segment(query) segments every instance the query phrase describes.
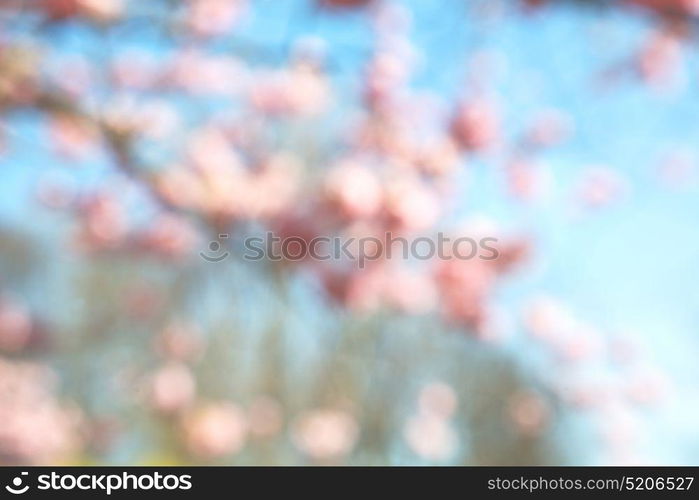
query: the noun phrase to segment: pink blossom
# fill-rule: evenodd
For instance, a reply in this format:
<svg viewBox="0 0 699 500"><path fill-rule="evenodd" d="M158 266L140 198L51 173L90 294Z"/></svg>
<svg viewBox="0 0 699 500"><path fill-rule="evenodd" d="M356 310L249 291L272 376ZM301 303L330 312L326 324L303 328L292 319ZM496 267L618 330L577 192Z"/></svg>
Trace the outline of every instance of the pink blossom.
<svg viewBox="0 0 699 500"><path fill-rule="evenodd" d="M441 382L434 382L423 387L419 395L419 404L420 412L434 414L446 419L452 417L457 409L458 403L458 398L453 388L448 384Z"/></svg>
<svg viewBox="0 0 699 500"><path fill-rule="evenodd" d="M122 15L124 8L122 0L45 0L42 4L42 8L49 18L56 20L60 20L81 15L98 22L109 22L113 21Z"/></svg>
<svg viewBox="0 0 699 500"><path fill-rule="evenodd" d="M175 259L184 257L191 253L198 240L198 236L191 224L183 218L174 215L166 214L154 220L152 224L138 236L139 244L144 250L169 258Z"/></svg>
<svg viewBox="0 0 699 500"><path fill-rule="evenodd" d="M205 459L217 458L239 452L245 444L247 435L247 423L245 415L235 404L227 402L211 403L193 410L184 417L182 424L185 442L190 452L196 456Z"/></svg>
<svg viewBox="0 0 699 500"><path fill-rule="evenodd" d="M405 425L403 432L404 438L411 450L419 456L426 460L442 462L451 459L456 451L457 443L457 435L449 421L438 415L431 413L420 413L410 418Z"/></svg>
<svg viewBox="0 0 699 500"><path fill-rule="evenodd" d="M538 395L534 393L522 392L510 397L508 403L508 414L511 422L517 431L526 436L531 436L539 434L543 431L549 420L551 410L544 400Z"/></svg>
<svg viewBox="0 0 699 500"><path fill-rule="evenodd" d="M216 56L193 50L188 50L176 54L163 75L163 81L174 87L194 94L207 95L233 96L242 92L248 80L248 73L246 68L238 59L227 56Z"/></svg>
<svg viewBox="0 0 699 500"><path fill-rule="evenodd" d="M160 368L152 375L151 386L150 403L159 411L165 413L171 413L187 407L194 399L196 388L196 382L189 368L185 365L178 363L168 363Z"/></svg>
<svg viewBox="0 0 699 500"><path fill-rule="evenodd" d="M386 197L386 209L389 219L389 225L397 232L410 232L426 230L436 223L441 213L441 203L438 195L422 182L408 178L399 179L388 183Z"/></svg>
<svg viewBox="0 0 699 500"><path fill-rule="evenodd" d="M483 327L486 321L488 297L497 279L497 271L494 267L480 260L463 261L451 259L437 263L435 271L435 278L439 288L441 297L440 305L443 313L449 320L477 330Z"/></svg>
<svg viewBox="0 0 699 500"><path fill-rule="evenodd" d="M81 205L82 226L78 235L78 245L87 250L99 250L117 246L127 234L127 223L123 207L115 198L108 194L104 193L92 196Z"/></svg>
<svg viewBox="0 0 699 500"><path fill-rule="evenodd" d="M50 138L59 153L70 158L83 158L95 151L96 143L98 136L95 129L87 122L78 118L66 115L55 115L49 123L49 127Z"/></svg>
<svg viewBox="0 0 699 500"><path fill-rule="evenodd" d="M111 75L116 85L128 88L145 90L153 87L159 82L160 76L158 69L157 64L148 52L132 51L119 54L115 57L111 64Z"/></svg>
<svg viewBox="0 0 699 500"><path fill-rule="evenodd" d="M379 266L371 266L365 269L348 271L340 271L325 269L321 271L321 278L327 294L332 299L353 311L366 313L374 311L382 305L386 277L385 270Z"/></svg>
<svg viewBox="0 0 699 500"><path fill-rule="evenodd" d="M445 177L454 172L460 160L459 152L456 143L450 138L446 137L431 142L420 148L417 154L416 161L418 168L427 174L438 178Z"/></svg>
<svg viewBox="0 0 699 500"><path fill-rule="evenodd" d="M649 84L658 85L668 84L676 74L682 62L683 54L683 46L676 34L666 31L660 31L653 34L646 43L637 57L636 66L641 78Z"/></svg>
<svg viewBox="0 0 699 500"><path fill-rule="evenodd" d="M561 333L567 331L576 323L571 313L564 306L554 299L544 296L535 298L526 306L524 313L524 323L528 330L534 337L544 341L552 341Z"/></svg>
<svg viewBox="0 0 699 500"><path fill-rule="evenodd" d="M493 104L483 99L466 101L459 105L453 118L451 126L451 134L463 150L480 152L493 146L500 137L500 120L498 112Z"/></svg>
<svg viewBox="0 0 699 500"><path fill-rule="evenodd" d="M16 352L20 351L27 346L30 341L32 333L32 320L28 310L22 304L7 297L0 297L0 351L11 352Z"/></svg>
<svg viewBox="0 0 699 500"><path fill-rule="evenodd" d="M630 3L667 13L683 13L695 15L699 14L699 2L696 0L626 0Z"/></svg>
<svg viewBox="0 0 699 500"><path fill-rule="evenodd" d="M188 0L185 15L185 20L187 28L197 35L205 37L222 35L234 28L239 22L246 9L247 0Z"/></svg>
<svg viewBox="0 0 699 500"><path fill-rule="evenodd" d="M424 272L402 269L395 269L390 272L386 281L384 291L386 303L400 311L409 314L424 314L436 309L438 298L438 292L431 276Z"/></svg>
<svg viewBox="0 0 699 500"><path fill-rule="evenodd" d="M96 21L103 22L110 22L115 20L121 16L124 9L123 0L76 0L77 2L79 11L84 15Z"/></svg>
<svg viewBox="0 0 699 500"><path fill-rule="evenodd" d="M316 65L303 62L298 62L288 69L259 74L254 86L250 90L250 100L254 107L263 113L272 116L308 116L317 115L326 110L330 103L330 88L325 74Z"/></svg>
<svg viewBox="0 0 699 500"><path fill-rule="evenodd" d="M246 176L243 181L246 186L243 206L241 210L247 217L256 218L267 218L274 217L286 212L293 207L299 188L299 176L301 172L301 165L298 159L293 155L280 153L269 157L259 165L257 169Z"/></svg>
<svg viewBox="0 0 699 500"><path fill-rule="evenodd" d="M292 437L294 443L299 450L314 460L323 461L331 461L341 459L351 452L358 437L359 429L353 416L346 412L340 410L316 409L304 413L298 417L293 426Z"/></svg>
<svg viewBox="0 0 699 500"><path fill-rule="evenodd" d="M14 463L25 463L38 464L68 459L79 451L82 443L80 434L81 420L80 414L73 408L59 403L55 398L54 392L56 379L54 374L44 366L25 362L11 362L0 358L0 433L0 454Z"/></svg>
<svg viewBox="0 0 699 500"><path fill-rule="evenodd" d="M365 85L364 94L365 99L370 109L384 109L383 106L387 105L394 92L400 88L406 81L409 74L409 69L405 60L390 52L379 52L370 63L367 69L364 85Z"/></svg>
<svg viewBox="0 0 699 500"><path fill-rule="evenodd" d="M376 215L383 205L383 194L382 187L376 174L371 169L354 162L346 161L336 167L328 173L325 184L325 191L328 202L337 208L343 216L350 218L370 217Z"/></svg>

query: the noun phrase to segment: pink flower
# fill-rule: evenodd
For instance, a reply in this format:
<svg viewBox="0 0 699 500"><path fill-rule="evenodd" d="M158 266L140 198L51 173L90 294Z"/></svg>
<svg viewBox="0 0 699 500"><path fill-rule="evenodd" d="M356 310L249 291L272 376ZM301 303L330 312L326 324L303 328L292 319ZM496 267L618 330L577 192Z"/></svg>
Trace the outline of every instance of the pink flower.
<svg viewBox="0 0 699 500"><path fill-rule="evenodd" d="M350 414L340 410L317 409L309 411L298 417L293 426L292 439L297 448L312 459L321 461L341 459L351 452L358 437L359 429L355 420Z"/></svg>
<svg viewBox="0 0 699 500"><path fill-rule="evenodd" d="M319 114L328 108L330 101L330 87L326 75L314 64L301 61L296 63L290 68L273 72L259 73L254 83L250 89L250 100L253 106L264 114L272 116L310 116Z"/></svg>
<svg viewBox="0 0 699 500"><path fill-rule="evenodd" d="M394 93L406 82L409 75L409 68L404 58L399 57L398 55L390 52L379 52L370 63L367 69L364 84L364 97L370 109L385 109Z"/></svg>
<svg viewBox="0 0 699 500"><path fill-rule="evenodd" d="M169 202L177 206L198 210L216 219L266 219L286 213L295 200L298 188L297 177L301 168L295 157L287 154L277 154L261 160L254 168L244 165L241 157L221 132L216 130L208 130L196 135L191 142L189 152L191 167L175 167L159 176L157 183L158 192Z"/></svg>
<svg viewBox="0 0 699 500"><path fill-rule="evenodd" d="M161 140L168 139L171 134L176 131L180 123L180 116L176 107L171 105L165 101L150 101L143 106L139 114L139 119L141 122L139 129L146 138L157 140Z"/></svg>
<svg viewBox="0 0 699 500"><path fill-rule="evenodd" d="M385 270L380 266L373 265L364 269L356 269L348 271L340 271L332 269L321 269L321 276L325 290L331 299L353 311L363 313L374 311L382 305L385 282Z"/></svg>
<svg viewBox="0 0 699 500"><path fill-rule="evenodd" d="M33 325L31 317L29 313L23 305L6 297L0 297L0 351L11 352L16 352L20 351L27 346L31 339Z"/></svg>
<svg viewBox="0 0 699 500"><path fill-rule="evenodd" d="M175 259L182 258L191 253L198 240L198 236L191 224L186 220L180 217L168 214L156 218L150 226L138 236L138 244L145 250L167 258Z"/></svg>
<svg viewBox="0 0 699 500"><path fill-rule="evenodd" d="M458 406L458 398L453 388L445 383L440 382L436 382L428 385L424 386L419 395L419 404L420 412L433 414L445 419L453 416Z"/></svg>
<svg viewBox="0 0 699 500"><path fill-rule="evenodd" d="M656 10L660 12L669 13L681 13L695 15L699 14L699 1L695 0L626 0L630 3Z"/></svg>
<svg viewBox="0 0 699 500"><path fill-rule="evenodd" d="M44 366L32 363L7 361L0 359L0 434L0 455L11 463L28 463L32 464L51 463L70 459L73 454L79 451L81 444L80 428L84 427L79 414L72 408L60 404L55 398L54 393L56 378L54 374Z"/></svg>
<svg viewBox="0 0 699 500"><path fill-rule="evenodd" d="M583 324L579 324L567 331L558 332L559 337L555 339L552 344L556 352L564 361L571 362L576 362L595 358L604 352L604 345L601 339L601 335L595 329Z"/></svg>
<svg viewBox="0 0 699 500"><path fill-rule="evenodd" d="M569 331L576 323L570 312L555 300L548 297L537 297L525 308L524 315L524 324L532 335L537 339L548 342L552 341L562 332Z"/></svg>
<svg viewBox="0 0 699 500"><path fill-rule="evenodd" d="M212 210L213 201L207 199L206 187L197 174L189 169L178 166L171 166L157 176L154 183L157 193L164 200L174 206L195 210Z"/></svg>
<svg viewBox="0 0 699 500"><path fill-rule="evenodd" d="M668 82L674 75L682 61L683 49L681 42L675 35L665 32L657 32L647 42L638 55L637 64L637 69L644 81L651 84L660 85Z"/></svg>
<svg viewBox="0 0 699 500"><path fill-rule="evenodd" d="M98 136L96 130L88 122L72 116L64 115L54 115L49 122L49 128L50 138L59 153L70 158L84 158L89 154L94 152L97 145Z"/></svg>
<svg viewBox="0 0 699 500"><path fill-rule="evenodd" d="M248 82L248 70L240 60L234 57L219 55L214 55L193 49L189 49L184 51L176 53L161 77L163 83L176 89L197 95L234 96L242 92Z"/></svg>
<svg viewBox="0 0 699 500"><path fill-rule="evenodd" d="M387 304L407 314L424 314L430 312L436 307L438 298L438 293L435 285L431 277L427 274L412 270L396 269L390 271L386 280L384 293Z"/></svg>
<svg viewBox="0 0 699 500"><path fill-rule="evenodd" d="M102 22L110 22L115 20L121 16L124 10L123 0L76 0L80 13L90 18L95 21Z"/></svg>
<svg viewBox="0 0 699 500"><path fill-rule="evenodd" d="M41 6L48 17L54 20L59 20L77 15L79 11L78 6L78 0L46 0Z"/></svg>
<svg viewBox="0 0 699 500"><path fill-rule="evenodd" d="M409 419L404 427L403 434L405 440L412 451L424 459L439 462L446 461L453 457L457 447L457 434L449 421L436 414L420 412Z"/></svg>
<svg viewBox="0 0 699 500"><path fill-rule="evenodd" d="M242 181L246 187L241 198L244 202L241 210L248 218L271 218L287 212L292 208L299 190L299 175L301 171L301 165L296 157L286 154L277 154L268 158L259 165L257 169L246 175Z"/></svg>
<svg viewBox="0 0 699 500"><path fill-rule="evenodd" d="M185 365L178 363L168 363L157 370L152 377L150 400L151 405L159 411L165 413L171 413L184 409L193 401L196 390L196 383L190 369Z"/></svg>
<svg viewBox="0 0 699 500"><path fill-rule="evenodd" d="M106 193L91 196L81 207L82 227L78 236L78 242L85 250L101 250L116 247L126 236L128 228L124 208L116 198Z"/></svg>
<svg viewBox="0 0 699 500"><path fill-rule="evenodd" d="M545 401L539 395L528 392L522 392L516 394L509 398L508 405L508 413L511 423L518 432L526 436L534 436L540 434L548 423L550 419L551 410Z"/></svg>
<svg viewBox="0 0 699 500"><path fill-rule="evenodd" d="M376 174L368 168L354 162L346 161L337 166L328 173L325 183L325 196L329 203L338 209L342 216L352 219L375 216L382 207L383 199L382 187Z"/></svg>
<svg viewBox="0 0 699 500"><path fill-rule="evenodd" d="M482 337L493 335L488 330L490 313L489 298L500 276L511 271L515 266L523 261L527 255L528 245L526 241L513 240L490 245L492 250L487 250L487 255L480 251L471 259L460 258L456 255L437 261L434 266L433 271L440 295L441 312L448 320L469 328ZM470 250L456 249L459 255L470 255ZM479 233L467 231L464 233L477 238ZM493 259L491 253L497 250L497 257ZM488 257L489 261L480 257Z"/></svg>
<svg viewBox="0 0 699 500"><path fill-rule="evenodd" d="M197 35L204 37L209 37L223 35L227 33L239 23L247 7L247 0L188 0L185 15L185 20L187 28Z"/></svg>
<svg viewBox="0 0 699 500"><path fill-rule="evenodd" d="M451 123L451 133L457 143L465 150L479 152L488 149L494 145L499 138L500 132L500 119L498 113L493 104L483 99L463 102L457 109Z"/></svg>
<svg viewBox="0 0 699 500"><path fill-rule="evenodd" d="M426 230L436 223L441 213L441 203L437 194L425 183L407 178L403 178L390 182L387 188L386 201L386 207L391 227L397 232L410 232Z"/></svg>
<svg viewBox="0 0 699 500"><path fill-rule="evenodd" d="M442 177L447 178L448 174L453 173L460 160L460 156L458 148L455 142L450 137L446 137L435 140L420 148L417 154L416 162L419 169L427 174L438 178Z"/></svg>
<svg viewBox="0 0 699 500"><path fill-rule="evenodd" d="M487 314L487 301L498 274L494 266L477 259L465 261L453 259L437 262L435 278L439 288L441 297L440 303L443 314L450 320L476 330L485 326Z"/></svg>
<svg viewBox="0 0 699 500"><path fill-rule="evenodd" d="M186 415L182 423L185 441L188 448L194 455L204 459L218 458L239 452L246 443L247 425L245 415L234 403L211 403L194 410Z"/></svg>
<svg viewBox="0 0 699 500"><path fill-rule="evenodd" d="M127 52L121 53L114 58L111 65L111 75L114 81L117 86L143 90L154 87L158 83L160 76L156 62L148 52L131 50Z"/></svg>
<svg viewBox="0 0 699 500"><path fill-rule="evenodd" d="M60 20L80 15L87 17L95 21L102 22L110 22L120 17L123 11L123 5L122 0L45 0L42 4L42 8L49 18L56 20Z"/></svg>

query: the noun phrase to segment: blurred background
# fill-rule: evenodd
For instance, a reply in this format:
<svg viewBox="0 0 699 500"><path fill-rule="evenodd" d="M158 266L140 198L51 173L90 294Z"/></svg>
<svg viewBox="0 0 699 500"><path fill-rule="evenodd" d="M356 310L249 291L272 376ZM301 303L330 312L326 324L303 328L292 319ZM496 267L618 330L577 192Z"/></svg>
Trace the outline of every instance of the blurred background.
<svg viewBox="0 0 699 500"><path fill-rule="evenodd" d="M495 465L696 464L699 460L699 341L699 231L697 2L690 0L0 0L0 464L442 464ZM317 236L359 237L391 234L409 239L445 235L498 238L499 259L378 259L362 269L350 261L243 260L244 239L267 232L308 241Z"/></svg>

